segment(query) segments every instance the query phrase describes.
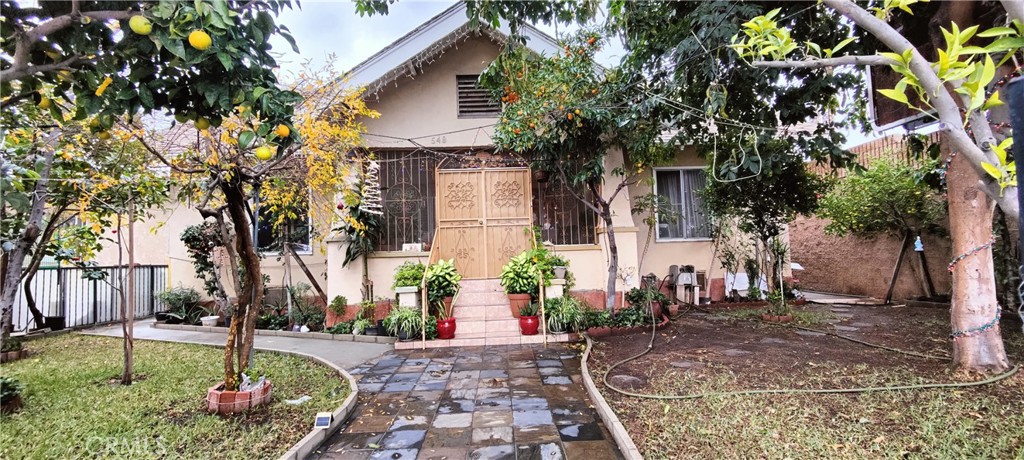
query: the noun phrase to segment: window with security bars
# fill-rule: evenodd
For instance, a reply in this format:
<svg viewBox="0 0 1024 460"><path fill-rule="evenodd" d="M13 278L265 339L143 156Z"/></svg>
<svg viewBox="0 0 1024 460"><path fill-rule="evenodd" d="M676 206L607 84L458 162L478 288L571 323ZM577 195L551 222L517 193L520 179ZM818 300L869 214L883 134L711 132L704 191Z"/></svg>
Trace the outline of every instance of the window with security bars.
<svg viewBox="0 0 1024 460"><path fill-rule="evenodd" d="M677 215L675 220L659 219L657 224L658 230L657 236L659 241L665 240L706 239L711 237L711 230L704 205L699 195L699 191L705 187L707 182L706 172L702 169L657 169L656 174L656 193L674 210Z"/></svg>
<svg viewBox="0 0 1024 460"><path fill-rule="evenodd" d="M433 154L425 152L395 151L375 152L380 168L381 199L383 210L382 234L377 250L382 251L400 251L405 243L431 244L435 225L435 213L434 196L436 160Z"/></svg>
<svg viewBox="0 0 1024 460"><path fill-rule="evenodd" d="M478 85L478 75L456 75L458 103L458 118L500 117L501 109L500 103L493 98L488 90L483 88Z"/></svg>
<svg viewBox="0 0 1024 460"><path fill-rule="evenodd" d="M535 179L533 184L534 194L534 224L540 227L543 240L558 245L591 245L596 244L596 229L599 220L597 214L577 199L564 183L553 181L540 182ZM581 190L577 192L582 196L589 197L591 192Z"/></svg>

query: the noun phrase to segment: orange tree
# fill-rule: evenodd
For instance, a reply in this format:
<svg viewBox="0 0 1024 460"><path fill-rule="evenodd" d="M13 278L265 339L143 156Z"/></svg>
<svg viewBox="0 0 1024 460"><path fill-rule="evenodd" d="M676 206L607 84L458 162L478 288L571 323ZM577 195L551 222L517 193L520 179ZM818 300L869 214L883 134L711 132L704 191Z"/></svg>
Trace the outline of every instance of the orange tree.
<svg viewBox="0 0 1024 460"><path fill-rule="evenodd" d="M288 90L294 95L295 124L276 124L263 118L253 107L243 104L219 126L200 130L196 137L194 125L176 126L169 132L196 140L186 145L176 144L183 152L168 162L180 187L179 196L193 201L201 215L216 222L230 265L229 276L238 304L229 305L224 284L218 285L217 294L221 305L234 318L229 329L224 359L225 383L228 389L237 387L242 370L249 366L257 316L263 303L265 285L252 230L254 219L250 205L259 195L262 209L269 211L271 226L277 229L309 211L320 230L334 219L334 197L348 189L353 169L348 154L360 144L363 128L359 120L363 117L376 117L377 113L367 109L357 89L347 89L329 68L322 71L303 74ZM174 148L173 136L164 136L163 140L144 143L155 156Z"/></svg>
<svg viewBox="0 0 1024 460"><path fill-rule="evenodd" d="M603 41L597 33L586 31L564 42L562 52L552 56L538 56L524 47L512 47L498 57L481 77L481 83L492 90L503 103L502 115L492 139L500 150L516 152L528 157L534 169L550 172L556 180L564 183L577 199L601 218L606 230L610 255L606 294L606 307L611 310L614 303L618 265L618 253L613 222L612 203L630 186L643 180L645 171L671 158L673 147L661 141L659 126L639 116L628 101L633 100L640 85L622 73L602 70L593 60Z"/></svg>
<svg viewBox="0 0 1024 460"><path fill-rule="evenodd" d="M28 168L22 165L16 190L29 198L18 203L19 227L11 229L5 246L6 268L0 305L8 319L25 257L37 240L47 202L46 192L63 114L58 99L74 105L73 117L78 120L94 117L88 128L100 138L109 138L111 129L131 115L160 111L173 115L179 123L193 122L195 128L207 129L240 110L251 120L250 143L259 138L273 141L281 153L293 148L300 136L292 130L288 135L271 135L278 125L291 125L294 105L302 99L296 92L278 87L267 38L275 34L293 41L285 28L274 23L276 14L292 5L288 0L195 2L91 2L73 1L41 2L37 8L10 1L0 2L4 15L0 48L6 57L0 60L0 92L4 108L0 112L5 126L25 122L16 108L34 103L50 112L55 122L34 127L46 135L34 135L26 158L33 159ZM208 174L210 188L219 188L238 239L236 248L246 268L248 288L240 291L239 303L244 312L262 291L262 283L246 215L246 187L267 172L267 168L236 168L188 170ZM238 356L247 355L251 342L252 325L247 325ZM227 362L225 379L231 388L238 378ZM229 338L226 361L235 350L235 333ZM215 151L205 151L213 166L221 164ZM172 164L162 153L149 148L161 161Z"/></svg>

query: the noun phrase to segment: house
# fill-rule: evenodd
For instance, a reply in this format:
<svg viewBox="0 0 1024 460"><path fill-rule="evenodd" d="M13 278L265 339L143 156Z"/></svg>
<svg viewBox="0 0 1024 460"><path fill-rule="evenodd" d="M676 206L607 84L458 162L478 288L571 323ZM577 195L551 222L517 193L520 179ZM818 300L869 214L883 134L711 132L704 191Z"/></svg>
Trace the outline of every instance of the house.
<svg viewBox="0 0 1024 460"><path fill-rule="evenodd" d="M395 268L407 260L426 262L433 248L442 259L452 259L466 279L494 279L508 259L530 246L530 235L524 230L539 225L544 241L552 244L554 251L568 258L576 280L575 290L596 305L602 305L609 257L603 223L560 185L535 179L524 160L495 152L490 138L502 107L475 84L480 73L496 58L507 38L507 30L470 27L461 2L442 12L355 67L349 75L351 83L364 86L369 107L381 113L380 119L366 120L366 145L379 163L384 232L375 253L344 267L334 261L341 261L347 244L340 238L327 239L327 297L343 295L350 299L361 299L363 273L373 282L374 296L393 297L390 285ZM704 163L690 148L678 153L672 165L653 170L654 190L668 199L685 218L673 223L663 222L647 229L642 216L631 215L632 198L651 192L650 185L635 185L614 201L614 222L620 267L619 292L638 285L642 274L652 273L665 278L671 265L693 265L710 276L723 273L714 258L709 226L696 192L705 185ZM532 51L549 55L561 49L555 40L529 25L522 30ZM611 171L622 158L621 151L609 155L606 170Z"/></svg>

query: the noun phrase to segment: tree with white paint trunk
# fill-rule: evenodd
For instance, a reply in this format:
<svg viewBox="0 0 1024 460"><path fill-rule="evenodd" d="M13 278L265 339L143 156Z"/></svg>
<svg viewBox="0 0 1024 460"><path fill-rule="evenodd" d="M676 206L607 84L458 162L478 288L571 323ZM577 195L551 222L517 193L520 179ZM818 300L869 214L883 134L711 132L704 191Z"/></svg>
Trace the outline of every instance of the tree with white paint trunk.
<svg viewBox="0 0 1024 460"><path fill-rule="evenodd" d="M785 28L776 26L772 13L757 17L744 24L743 34L734 38L733 49L757 68L826 68L857 65L887 65L903 77L895 88L878 90L885 96L909 105L908 90L930 107L941 124L947 154L957 153L947 177L954 254L961 254L949 265L953 278L953 294L951 314L954 362L959 369L975 372L997 372L1010 368L998 327L1000 307L996 302L994 276L990 247L993 206L997 203L1007 216L1017 219L1020 210L1015 189L1015 166L1005 153L1010 143L996 137L1001 134L985 115L1002 105L995 80L1002 63L1015 58L1024 43L1024 19L1020 0L1003 0L1007 25L983 29L977 26L958 27L976 20L972 13L973 2L953 2L943 5L932 20L941 23L942 40L932 39L940 59L930 63L910 41L886 21L898 8L908 12L915 1L897 2L886 0L881 7L869 11L849 0L823 0L822 4L840 14L879 41L889 51L867 56L832 56L841 46L823 51L821 46L808 41L803 49ZM985 46L971 45L980 41L988 42ZM795 54L804 54L802 59L794 58Z"/></svg>

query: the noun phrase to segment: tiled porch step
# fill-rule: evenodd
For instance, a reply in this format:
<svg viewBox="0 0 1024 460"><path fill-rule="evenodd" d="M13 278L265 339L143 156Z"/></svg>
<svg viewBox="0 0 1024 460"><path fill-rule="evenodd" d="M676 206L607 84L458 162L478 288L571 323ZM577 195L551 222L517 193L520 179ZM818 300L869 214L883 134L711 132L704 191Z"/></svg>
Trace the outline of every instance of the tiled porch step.
<svg viewBox="0 0 1024 460"><path fill-rule="evenodd" d="M464 306L502 305L509 305L507 295L502 292L467 292L463 291L457 297L455 307Z"/></svg>
<svg viewBox="0 0 1024 460"><path fill-rule="evenodd" d="M481 279L479 280L462 280L460 283L462 293L483 292L504 292L498 279Z"/></svg>
<svg viewBox="0 0 1024 460"><path fill-rule="evenodd" d="M469 333L495 333L512 331L519 332L519 327L518 320L513 319L499 320L466 320L457 318L456 326L458 331Z"/></svg>
<svg viewBox="0 0 1024 460"><path fill-rule="evenodd" d="M489 338L466 337L456 332L456 338L449 340L435 340L423 342L419 341L401 342L395 342L395 349L400 350L405 349L434 348L466 347L473 346L523 345L534 344L539 344L544 342L544 335L499 337ZM548 334L547 339L548 343L578 341L580 337L576 334Z"/></svg>
<svg viewBox="0 0 1024 460"><path fill-rule="evenodd" d="M507 304L505 305L460 306L454 307L453 312L454 317L460 320L464 319L469 320L480 320L484 319L491 320L502 320L513 319L510 308Z"/></svg>

